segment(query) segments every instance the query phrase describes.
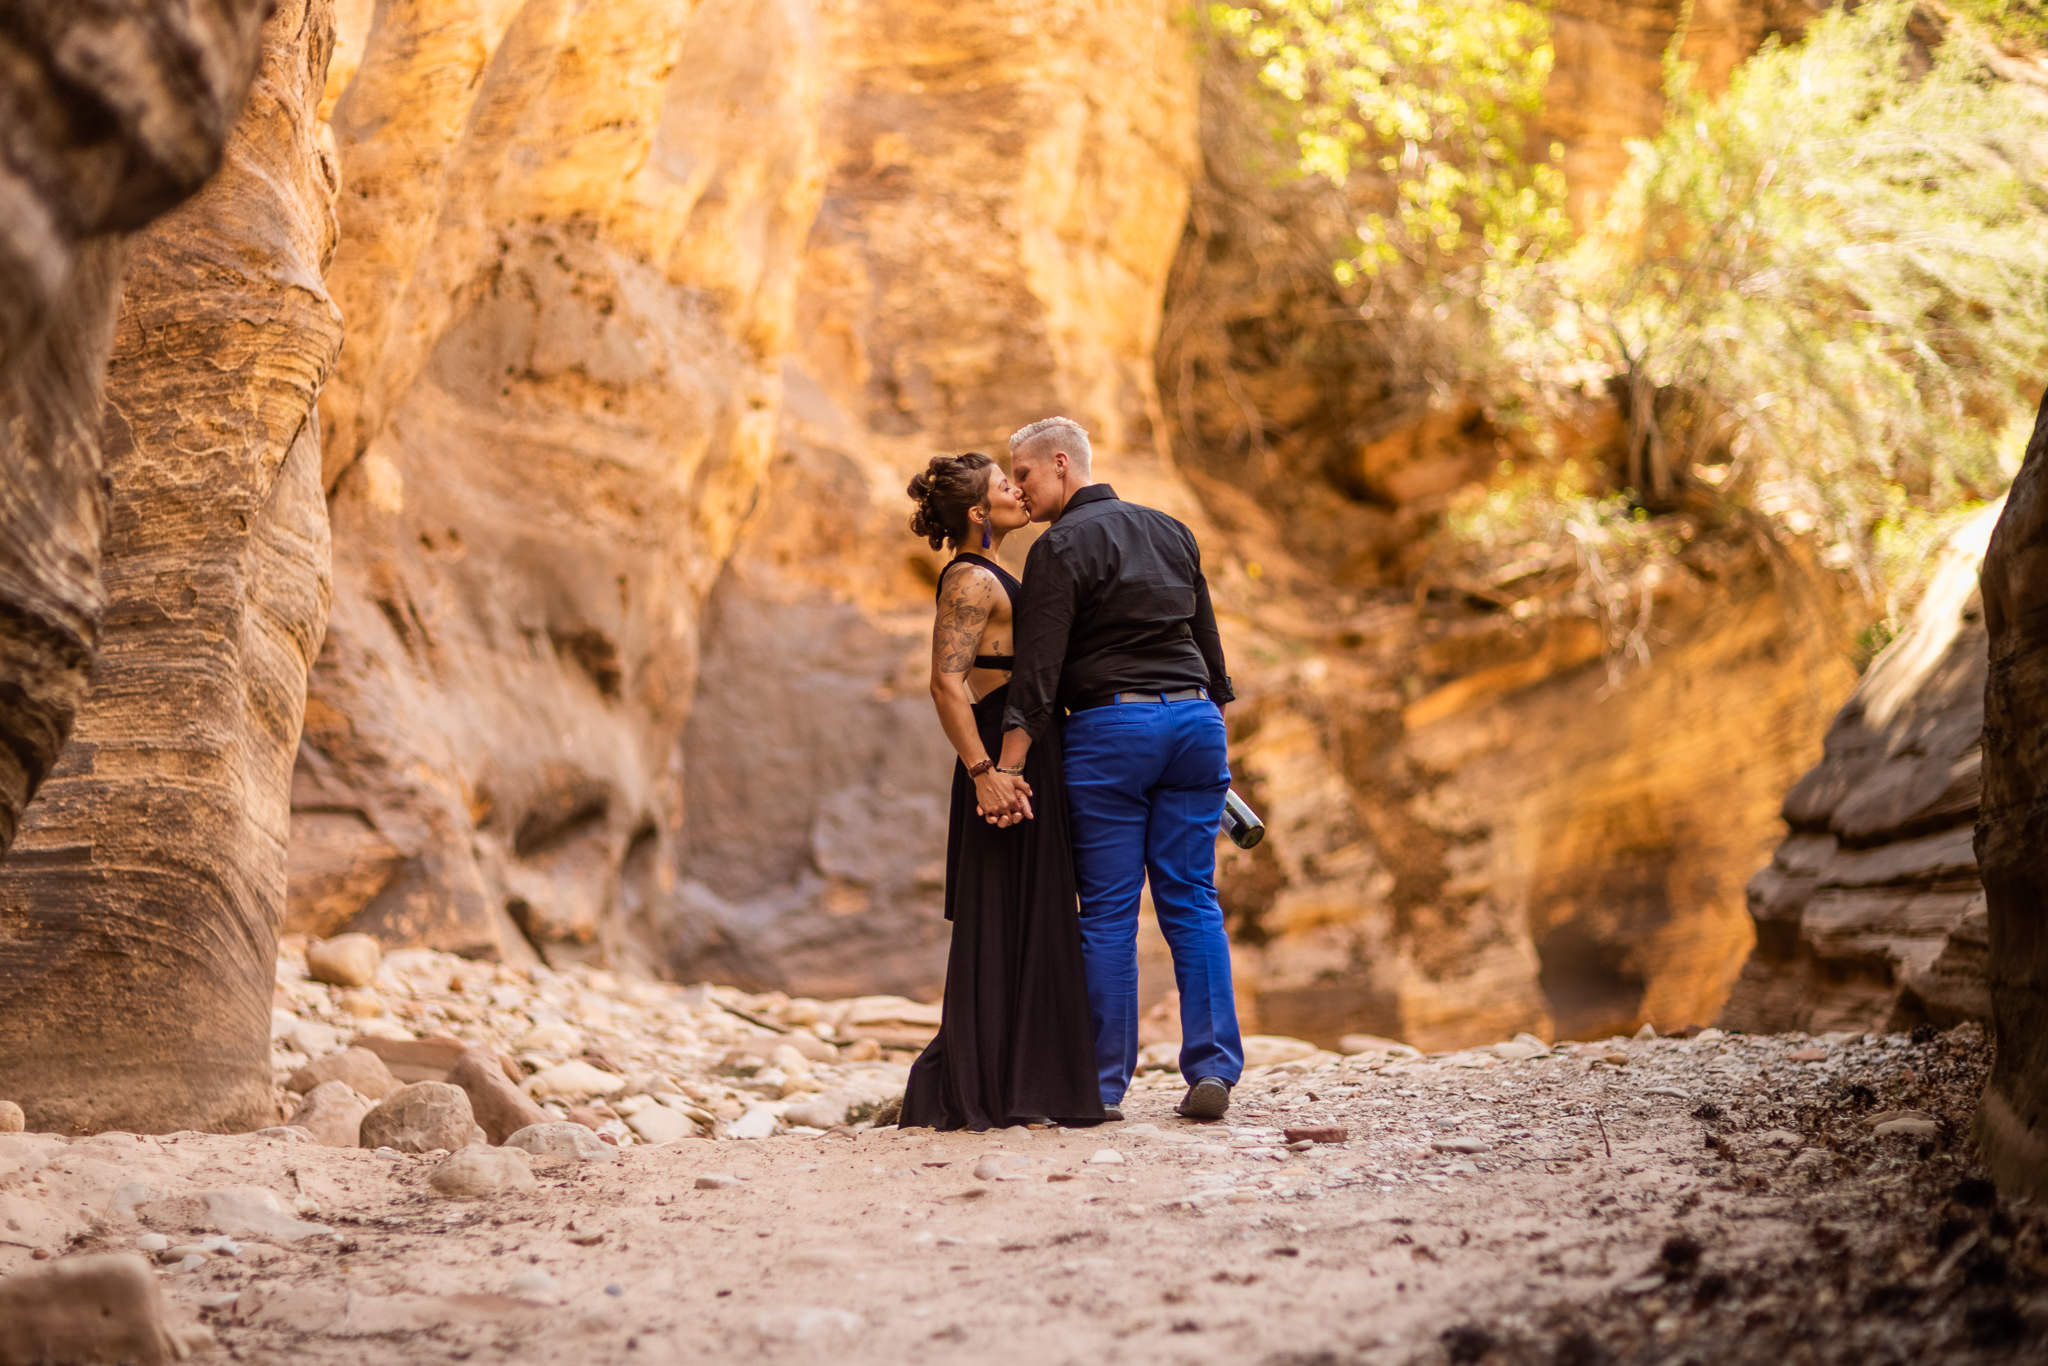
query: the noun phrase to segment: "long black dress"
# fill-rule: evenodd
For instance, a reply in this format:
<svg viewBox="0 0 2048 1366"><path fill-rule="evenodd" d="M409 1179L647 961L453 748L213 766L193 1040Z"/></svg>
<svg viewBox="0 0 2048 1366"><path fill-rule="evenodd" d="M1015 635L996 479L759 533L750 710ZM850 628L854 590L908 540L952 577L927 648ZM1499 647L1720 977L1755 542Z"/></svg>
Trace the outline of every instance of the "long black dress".
<svg viewBox="0 0 2048 1366"><path fill-rule="evenodd" d="M1036 817L1000 830L977 815L974 783L956 760L952 785L945 895L946 916L953 924L940 1031L911 1068L900 1125L982 1131L1036 1117L1087 1124L1103 1119L1082 959L1058 722L1032 745L1024 768ZM976 725L989 755L1000 752L1007 683L973 705ZM961 554L946 569L968 560L992 570L1016 607L1021 584L998 565L978 555ZM1008 658L981 657L978 666L1009 667Z"/></svg>

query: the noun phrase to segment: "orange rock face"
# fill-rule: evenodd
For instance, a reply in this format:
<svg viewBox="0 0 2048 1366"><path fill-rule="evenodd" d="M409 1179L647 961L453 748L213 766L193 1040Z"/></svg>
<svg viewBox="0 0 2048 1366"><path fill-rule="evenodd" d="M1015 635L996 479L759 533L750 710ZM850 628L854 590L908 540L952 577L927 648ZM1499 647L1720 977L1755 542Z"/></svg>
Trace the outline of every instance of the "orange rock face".
<svg viewBox="0 0 2048 1366"><path fill-rule="evenodd" d="M1357 1029L1433 1043L1710 1019L1749 942L1739 886L1770 839L1770 812L1831 705L1832 629L1813 629L1752 559L1705 547L1653 594L1650 662L1613 676L1604 628L1562 610L1514 620L1445 600L1401 607L1445 498L1490 474L1496 437L1464 411L1418 410L1288 355L1227 354L1233 382L1282 413L1286 395L1366 425L1339 453L1313 451L1309 494L1276 497L1188 416L1232 405L1220 376L1173 371L1163 342L1204 287L1188 209L1227 168L1207 140L1198 56L1166 3L958 7L726 0L695 9L468 7L349 4L326 95L347 188L332 288L351 324L338 375L322 400L338 588L297 771L291 850L291 925L498 954L606 955L811 992L936 990L945 930L935 913L948 762L922 683L934 556L906 534L902 482L935 451L992 448L1028 419L1067 411L1095 432L1104 477L1202 531L1246 698L1232 718L1242 781L1283 837L1225 863L1247 1014L1264 1026L1328 1039ZM1655 63L1678 7L1645 3L1560 14L1560 135L1594 187L1657 116ZM1726 69L1775 19L1738 5L1701 28L1697 53ZM1242 242L1249 313L1288 308Z"/></svg>
<svg viewBox="0 0 2048 1366"><path fill-rule="evenodd" d="M291 923L323 935L345 928L471 952L629 953L671 891L681 804L678 741L696 682L699 613L769 460L800 249L818 209L822 31L810 6L779 0L718 0L700 6L387 4L348 11L328 93L346 188L333 289L350 323L339 374L324 396L325 474L336 544L336 608L315 678L294 794Z"/></svg>
<svg viewBox="0 0 2048 1366"><path fill-rule="evenodd" d="M935 451L994 449L1027 420L1065 411L1094 431L1102 477L1198 528L1243 697L1230 716L1240 783L1274 834L1222 866L1249 1022L1325 1041L1362 1031L1433 1045L1711 1019L1748 943L1740 887L1775 833L1772 811L1847 683L1827 590L1708 537L1608 618L1559 589L1468 585L1431 572L1431 538L1452 495L1490 479L1506 447L1469 398L1435 403L1333 328L1328 267L1273 268L1290 201L1235 165L1178 2L907 4L874 0L340 1L329 52L323 2L299 46L272 44L279 98L244 118L245 145L266 152L209 215L186 215L131 286L117 379L139 373L157 327L193 365L184 387L139 387L133 515L115 526L135 563L107 583L153 651L190 626L232 656L175 715L124 697L118 649L94 753L163 752L173 732L236 821L197 854L260 958L282 912L288 928L514 957L604 957L824 994L935 991L944 963L938 891L948 753L924 690L934 556L907 533L903 482ZM1613 173L1619 140L1655 125L1655 63L1676 2L1561 7L1558 127L1584 193ZM1731 65L1779 7L1714 5L1699 55ZM228 298L181 303L204 263L227 262ZM1595 401L1570 440L1597 455L1614 415ZM260 1025L261 1001L228 987L239 1039ZM84 805L50 806L89 840Z"/></svg>

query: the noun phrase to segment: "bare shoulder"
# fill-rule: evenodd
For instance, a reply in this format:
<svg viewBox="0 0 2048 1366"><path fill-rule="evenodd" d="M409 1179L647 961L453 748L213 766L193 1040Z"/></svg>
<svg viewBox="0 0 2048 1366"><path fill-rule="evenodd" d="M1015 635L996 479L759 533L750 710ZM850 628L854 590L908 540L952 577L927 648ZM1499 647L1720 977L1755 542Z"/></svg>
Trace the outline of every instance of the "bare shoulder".
<svg viewBox="0 0 2048 1366"><path fill-rule="evenodd" d="M1001 593L1001 585L994 573L984 566L973 562L956 562L943 571L938 597L940 615L945 615L949 607L955 610L980 606L984 611Z"/></svg>

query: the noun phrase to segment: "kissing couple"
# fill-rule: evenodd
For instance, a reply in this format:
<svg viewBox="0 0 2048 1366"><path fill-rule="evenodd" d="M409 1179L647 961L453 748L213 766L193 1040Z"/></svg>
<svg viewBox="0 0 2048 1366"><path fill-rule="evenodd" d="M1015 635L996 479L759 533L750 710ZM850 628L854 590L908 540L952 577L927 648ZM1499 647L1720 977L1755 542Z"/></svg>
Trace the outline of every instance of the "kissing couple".
<svg viewBox="0 0 2048 1366"><path fill-rule="evenodd" d="M1010 474L984 453L937 457L909 483L915 533L956 552L939 575L930 685L940 723L959 757L953 775L944 900L952 931L940 1031L911 1068L900 1124L975 1131L1023 1123L1093 1124L1117 1120L1137 1063L1137 921L1146 878L1181 993L1181 1075L1191 1083L1176 1112L1197 1121L1221 1118L1243 1067L1227 940L1215 886L1215 847L1230 779L1222 708L1233 696L1196 540L1184 524L1094 481L1088 434L1070 418L1046 417L1010 437ZM1032 522L1050 523L1030 549L1021 583L995 561L1004 537Z"/></svg>

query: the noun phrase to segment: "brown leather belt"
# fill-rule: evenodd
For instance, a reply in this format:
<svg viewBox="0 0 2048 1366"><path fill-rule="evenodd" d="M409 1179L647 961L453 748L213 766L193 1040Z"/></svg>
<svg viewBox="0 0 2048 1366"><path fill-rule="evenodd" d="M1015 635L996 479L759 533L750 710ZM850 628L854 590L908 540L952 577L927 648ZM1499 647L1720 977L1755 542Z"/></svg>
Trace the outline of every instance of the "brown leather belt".
<svg viewBox="0 0 2048 1366"><path fill-rule="evenodd" d="M1109 705L1139 703L1161 703L1186 700L1207 699L1209 695L1205 687L1192 687L1184 689L1162 692L1125 691L1076 703L1070 710L1081 711Z"/></svg>

